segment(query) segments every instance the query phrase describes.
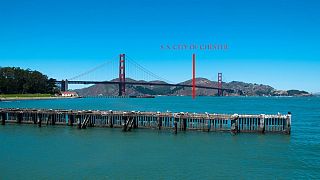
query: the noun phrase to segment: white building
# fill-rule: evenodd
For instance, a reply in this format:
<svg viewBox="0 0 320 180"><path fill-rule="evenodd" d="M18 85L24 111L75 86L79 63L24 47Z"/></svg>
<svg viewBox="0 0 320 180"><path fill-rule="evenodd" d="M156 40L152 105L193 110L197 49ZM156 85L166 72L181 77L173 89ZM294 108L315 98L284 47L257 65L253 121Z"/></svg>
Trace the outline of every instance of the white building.
<svg viewBox="0 0 320 180"><path fill-rule="evenodd" d="M61 92L61 96L64 97L78 97L78 94L75 92L67 91L63 91L65 92Z"/></svg>

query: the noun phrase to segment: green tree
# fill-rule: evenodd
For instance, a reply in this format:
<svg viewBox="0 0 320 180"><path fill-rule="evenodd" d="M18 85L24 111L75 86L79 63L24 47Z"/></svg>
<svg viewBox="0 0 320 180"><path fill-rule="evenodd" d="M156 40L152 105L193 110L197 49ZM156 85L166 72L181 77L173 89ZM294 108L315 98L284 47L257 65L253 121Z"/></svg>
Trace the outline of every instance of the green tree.
<svg viewBox="0 0 320 180"><path fill-rule="evenodd" d="M57 92L57 89L55 84L55 80L51 78L50 79L45 75L38 71L32 71L29 69L24 70L18 67L0 67L0 93L5 94L13 94L36 93L48 93L53 94Z"/></svg>

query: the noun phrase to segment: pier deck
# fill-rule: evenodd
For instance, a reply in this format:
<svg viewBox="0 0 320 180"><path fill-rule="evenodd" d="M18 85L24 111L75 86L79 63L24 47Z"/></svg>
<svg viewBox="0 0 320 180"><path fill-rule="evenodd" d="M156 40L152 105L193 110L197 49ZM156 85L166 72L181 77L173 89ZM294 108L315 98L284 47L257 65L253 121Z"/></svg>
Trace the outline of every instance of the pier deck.
<svg viewBox="0 0 320 180"><path fill-rule="evenodd" d="M63 110L41 109L0 109L0 117L2 125L9 123L15 123L36 124L40 127L44 125L61 125L76 126L80 129L84 129L87 127L99 127L122 128L123 131L129 131L137 128L164 129L173 130L174 134L180 131L186 131L193 130L209 132L212 131L229 131L234 134L242 132L269 133L279 133L290 134L291 130L291 113L283 115L269 115L261 114L257 115L219 114L211 114L183 113L161 112L147 112L125 111L104 111L94 110L96 111L84 110L80 111L76 110Z"/></svg>

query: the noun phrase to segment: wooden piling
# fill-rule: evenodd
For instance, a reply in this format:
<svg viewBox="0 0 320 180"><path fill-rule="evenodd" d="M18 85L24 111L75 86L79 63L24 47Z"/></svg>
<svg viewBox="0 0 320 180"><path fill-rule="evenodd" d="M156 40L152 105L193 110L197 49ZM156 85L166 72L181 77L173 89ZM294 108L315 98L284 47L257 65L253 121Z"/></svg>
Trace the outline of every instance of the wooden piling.
<svg viewBox="0 0 320 180"><path fill-rule="evenodd" d="M17 114L17 123L20 124L21 124L23 117L23 113L21 112Z"/></svg>
<svg viewBox="0 0 320 180"><path fill-rule="evenodd" d="M259 121L258 125L259 123L259 129L258 127L259 131L259 132L264 133L265 133L265 115L263 114L261 114L258 123Z"/></svg>
<svg viewBox="0 0 320 180"><path fill-rule="evenodd" d="M177 134L178 126L178 120L180 119L175 118L174 121L174 134Z"/></svg>
<svg viewBox="0 0 320 180"><path fill-rule="evenodd" d="M133 119L133 127L134 129L138 128L138 123L137 116L134 116Z"/></svg>
<svg viewBox="0 0 320 180"><path fill-rule="evenodd" d="M185 131L186 131L187 127L187 123L185 118L183 118L182 121L183 121L182 126L183 126L182 130Z"/></svg>
<svg viewBox="0 0 320 180"><path fill-rule="evenodd" d="M68 126L73 126L74 120L75 119L74 115L70 114L72 115L68 115Z"/></svg>
<svg viewBox="0 0 320 180"><path fill-rule="evenodd" d="M41 127L42 125L42 119L41 114L38 114L37 117L38 127Z"/></svg>
<svg viewBox="0 0 320 180"><path fill-rule="evenodd" d="M238 114L234 114L231 118L231 126L230 130L232 134L237 134L238 132L238 123L239 115Z"/></svg>
<svg viewBox="0 0 320 180"><path fill-rule="evenodd" d="M122 126L122 131L126 132L127 130L127 124L128 126L127 122L128 124L127 120L128 121L126 116L123 116L123 120L124 122Z"/></svg>
<svg viewBox="0 0 320 180"><path fill-rule="evenodd" d="M108 117L109 122L108 123L110 128L113 128L114 119L113 112L111 111L109 111L110 115Z"/></svg>
<svg viewBox="0 0 320 180"><path fill-rule="evenodd" d="M51 125L52 124L53 114L49 114L48 116L47 125Z"/></svg>
<svg viewBox="0 0 320 180"><path fill-rule="evenodd" d="M86 129L87 125L89 121L90 115L84 115L86 116L82 116L84 117L81 125L81 129Z"/></svg>
<svg viewBox="0 0 320 180"><path fill-rule="evenodd" d="M160 130L161 130L162 124L162 117L157 116L158 128Z"/></svg>
<svg viewBox="0 0 320 180"><path fill-rule="evenodd" d="M52 117L51 125L55 125L55 124L57 120L57 115L55 114L53 114Z"/></svg>
<svg viewBox="0 0 320 180"><path fill-rule="evenodd" d="M38 114L34 113L31 115L32 117L33 122L36 126L37 122L37 115Z"/></svg>
<svg viewBox="0 0 320 180"><path fill-rule="evenodd" d="M1 114L2 120L1 121L2 123L0 124L5 125L6 117L6 113L4 112L2 113Z"/></svg>
<svg viewBox="0 0 320 180"><path fill-rule="evenodd" d="M76 115L77 123L77 128L80 129L81 129L82 125L81 124L81 115Z"/></svg>
<svg viewBox="0 0 320 180"><path fill-rule="evenodd" d="M288 112L286 120L285 133L287 134L291 134L291 119L292 117L291 112Z"/></svg>

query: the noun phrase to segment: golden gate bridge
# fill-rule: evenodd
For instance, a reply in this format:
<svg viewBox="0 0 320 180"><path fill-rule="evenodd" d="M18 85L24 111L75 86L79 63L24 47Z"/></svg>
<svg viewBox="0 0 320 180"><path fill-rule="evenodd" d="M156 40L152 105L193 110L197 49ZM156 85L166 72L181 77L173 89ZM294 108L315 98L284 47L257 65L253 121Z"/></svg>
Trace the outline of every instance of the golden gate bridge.
<svg viewBox="0 0 320 180"><path fill-rule="evenodd" d="M217 90L217 96L223 96L225 91L231 93L238 92L234 89L223 88L222 77L222 73L218 73L217 86L212 86L196 85L196 56L194 53L192 56L192 84L178 83L174 83L166 79L159 76L145 68L129 57L124 54L120 54L118 63L117 68L113 63L117 61L108 61L93 68L89 70L75 76L71 78L63 80L56 80L56 83L60 85L62 91L68 91L69 84L77 85L110 84L118 85L119 89L118 96L126 96L126 85L147 86L168 86L173 87L192 88L192 97L195 98L196 96L196 89L210 89ZM96 80L78 80L86 76L93 73L99 69L101 69L107 65L110 69L106 72L110 71L114 71L114 69L117 69L117 75L118 77L112 80L104 80L100 81ZM129 76L131 78L138 74L146 74L138 81L127 81ZM135 70L128 76L127 69L127 63ZM145 81L149 78L153 78L153 81ZM141 71L143 73L137 73Z"/></svg>

